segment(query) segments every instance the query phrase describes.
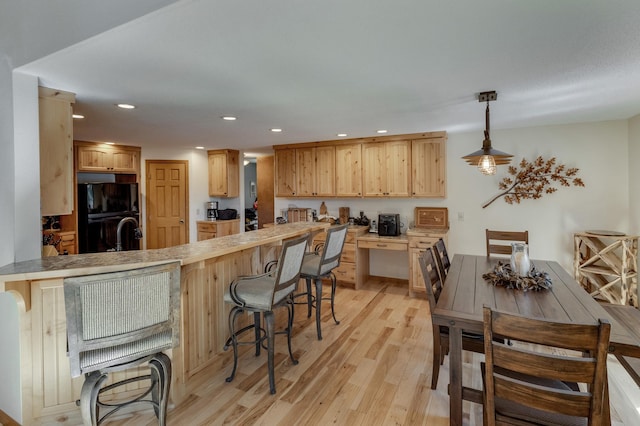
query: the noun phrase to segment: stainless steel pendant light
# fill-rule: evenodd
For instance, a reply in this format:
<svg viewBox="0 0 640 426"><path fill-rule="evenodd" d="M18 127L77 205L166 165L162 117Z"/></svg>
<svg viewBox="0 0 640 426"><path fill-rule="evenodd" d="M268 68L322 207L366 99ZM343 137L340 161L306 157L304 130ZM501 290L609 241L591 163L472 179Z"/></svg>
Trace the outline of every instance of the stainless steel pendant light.
<svg viewBox="0 0 640 426"><path fill-rule="evenodd" d="M498 165L505 165L510 163L513 155L509 154L493 149L491 145L490 132L490 115L489 102L497 99L497 93L494 91L480 93L478 97L479 102L486 102L486 127L485 127L483 144L481 149L463 157L462 158L469 164L473 166L477 166L481 173L485 175L494 175Z"/></svg>

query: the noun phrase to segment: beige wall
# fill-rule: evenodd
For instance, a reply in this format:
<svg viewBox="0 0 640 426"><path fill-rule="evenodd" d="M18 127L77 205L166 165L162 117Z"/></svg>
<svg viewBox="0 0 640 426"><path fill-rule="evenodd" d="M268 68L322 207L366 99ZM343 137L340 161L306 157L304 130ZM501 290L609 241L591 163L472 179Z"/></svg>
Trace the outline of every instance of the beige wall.
<svg viewBox="0 0 640 426"><path fill-rule="evenodd" d="M640 235L640 114L629 120L629 153L628 157L629 179L629 232Z"/></svg>

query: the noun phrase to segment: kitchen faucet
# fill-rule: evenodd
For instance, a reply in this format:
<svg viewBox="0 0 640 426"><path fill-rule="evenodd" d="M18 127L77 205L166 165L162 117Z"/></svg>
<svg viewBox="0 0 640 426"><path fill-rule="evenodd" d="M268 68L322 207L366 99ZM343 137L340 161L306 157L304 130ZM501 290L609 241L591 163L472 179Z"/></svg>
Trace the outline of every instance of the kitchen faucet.
<svg viewBox="0 0 640 426"><path fill-rule="evenodd" d="M142 232L140 228L139 229L139 224L137 220L133 217L125 217L121 219L117 226L117 234L116 251L122 251L122 247L121 234L122 228L126 222L131 222L135 225L134 236L135 239L142 239Z"/></svg>

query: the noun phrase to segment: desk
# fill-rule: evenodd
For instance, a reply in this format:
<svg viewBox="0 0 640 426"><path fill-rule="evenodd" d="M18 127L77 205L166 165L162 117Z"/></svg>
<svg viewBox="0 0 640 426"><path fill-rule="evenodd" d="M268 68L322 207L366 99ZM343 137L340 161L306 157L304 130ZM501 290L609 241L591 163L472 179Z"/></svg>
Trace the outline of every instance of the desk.
<svg viewBox="0 0 640 426"><path fill-rule="evenodd" d="M449 389L450 399L450 425L462 425L462 398L478 403L482 403L482 394L480 390L463 387L462 378L462 330L481 334L483 330L483 318L482 309L484 305L507 312L555 321L572 322L593 322L600 318L608 319L611 324L610 352L632 356L640 354L640 339L633 335L584 291L581 287L557 262L534 260L533 263L538 270L548 272L554 286L550 290L537 292L524 292L491 285L482 278L483 274L491 270L499 259L488 259L484 256L462 255L455 255L436 308L433 314L434 323L450 327L450 346L449 361L450 383Z"/></svg>
<svg viewBox="0 0 640 426"><path fill-rule="evenodd" d="M373 249L397 251L402 251L407 252L408 248L408 240L407 236L403 234L399 236L380 236L377 234L366 234L357 238L357 246L356 258L357 268L355 289L359 289L370 278L369 271L370 267L369 260L369 250Z"/></svg>

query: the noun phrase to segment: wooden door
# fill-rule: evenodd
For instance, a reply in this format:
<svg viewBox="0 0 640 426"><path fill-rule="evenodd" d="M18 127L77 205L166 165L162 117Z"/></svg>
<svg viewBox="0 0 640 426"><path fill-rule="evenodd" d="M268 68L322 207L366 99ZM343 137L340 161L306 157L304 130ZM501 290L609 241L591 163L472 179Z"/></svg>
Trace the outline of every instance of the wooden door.
<svg viewBox="0 0 640 426"><path fill-rule="evenodd" d="M361 144L351 144L349 145L339 145L335 147L335 177L336 187L335 191L337 196L354 197L362 197L362 161Z"/></svg>
<svg viewBox="0 0 640 426"><path fill-rule="evenodd" d="M257 178L258 217L258 228L263 228L265 223L274 223L275 220L274 215L274 156L262 156L257 158L256 170Z"/></svg>
<svg viewBox="0 0 640 426"><path fill-rule="evenodd" d="M216 196L227 196L228 192L228 188L227 155L223 152L218 152L214 153L209 153L208 158L209 180L209 195L213 197Z"/></svg>
<svg viewBox="0 0 640 426"><path fill-rule="evenodd" d="M315 147L315 186L314 195L319 196L335 196L335 146Z"/></svg>
<svg viewBox="0 0 640 426"><path fill-rule="evenodd" d="M410 197L410 141L394 141L385 143L386 167L386 188L385 195L400 197Z"/></svg>
<svg viewBox="0 0 640 426"><path fill-rule="evenodd" d="M296 149L284 149L275 151L275 197L288 197L297 195L296 192Z"/></svg>
<svg viewBox="0 0 640 426"><path fill-rule="evenodd" d="M296 167L295 171L296 183L296 196L312 196L316 194L315 181L315 148L304 148L302 149L295 149L296 157Z"/></svg>
<svg viewBox="0 0 640 426"><path fill-rule="evenodd" d="M423 197L442 197L446 196L446 186L444 146L444 138L429 138L423 139L413 140L411 149L412 155L412 196Z"/></svg>
<svg viewBox="0 0 640 426"><path fill-rule="evenodd" d="M381 196L385 195L386 189L386 184L385 180L386 176L384 172L386 165L384 151L384 143L368 143L363 145L362 149L363 153L363 191L365 196Z"/></svg>
<svg viewBox="0 0 640 426"><path fill-rule="evenodd" d="M163 248L188 243L188 164L186 160L180 161L158 160L146 160L146 209L147 213L146 230L147 249Z"/></svg>

